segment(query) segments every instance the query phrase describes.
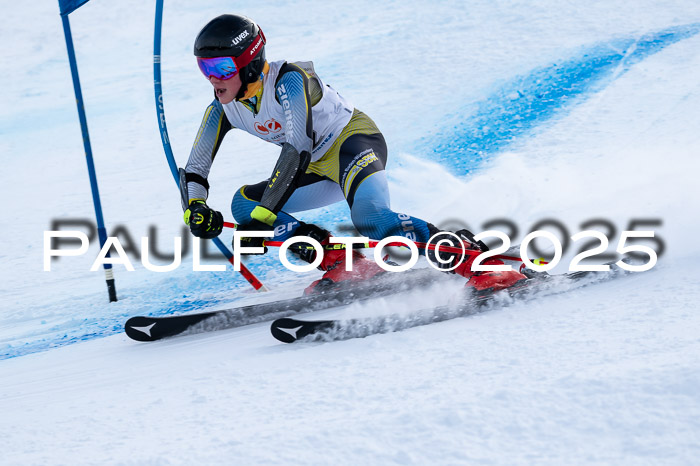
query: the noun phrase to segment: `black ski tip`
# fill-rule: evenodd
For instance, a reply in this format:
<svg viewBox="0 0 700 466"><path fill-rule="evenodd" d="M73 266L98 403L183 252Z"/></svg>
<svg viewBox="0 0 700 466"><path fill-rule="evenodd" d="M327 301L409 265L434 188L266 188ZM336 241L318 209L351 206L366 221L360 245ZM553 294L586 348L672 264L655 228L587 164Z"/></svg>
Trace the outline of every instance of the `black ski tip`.
<svg viewBox="0 0 700 466"><path fill-rule="evenodd" d="M305 321L289 318L280 318L271 323L271 332L274 338L285 343L292 343L309 335L324 329L330 328L334 325L334 321Z"/></svg>
<svg viewBox="0 0 700 466"><path fill-rule="evenodd" d="M128 319L124 326L125 332L131 339L144 342L157 340L159 336L153 332L153 328L157 325L157 320L153 318L139 316Z"/></svg>

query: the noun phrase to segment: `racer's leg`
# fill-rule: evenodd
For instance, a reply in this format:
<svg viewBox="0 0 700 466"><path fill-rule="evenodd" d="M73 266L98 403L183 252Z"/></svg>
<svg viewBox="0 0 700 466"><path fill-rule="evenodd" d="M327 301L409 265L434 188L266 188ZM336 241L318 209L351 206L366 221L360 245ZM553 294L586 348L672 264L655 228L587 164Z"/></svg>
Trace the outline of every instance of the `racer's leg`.
<svg viewBox="0 0 700 466"><path fill-rule="evenodd" d="M388 185L384 168L386 161L386 145L381 133L371 135L357 134L350 137L342 144L340 152L341 172L345 174L341 179L341 185L351 208L351 216L354 224L360 233L371 238L380 239L390 236L402 236L417 242L427 242L433 234L445 236L447 232L440 232L435 226L417 218L391 210ZM469 279L467 285L482 290L489 288L501 289L513 285L527 277L513 270L506 272L487 272L474 275L471 271L472 260L464 260L453 254L447 256L441 254L442 259L452 258L450 262L440 262L436 260L434 252L428 252L428 260L439 267L449 269L454 262L454 272ZM468 247L475 249L475 245L463 240ZM420 254L425 254L425 249L419 248ZM446 239L451 241L451 237L447 234Z"/></svg>
<svg viewBox="0 0 700 466"><path fill-rule="evenodd" d="M409 215L393 211L390 206L390 197L386 175L384 168L387 158L387 145L381 133L373 134L356 134L350 137L342 144L339 157L340 163L340 183L351 210L351 217L354 225L360 233L373 239L380 239L390 236L403 236L414 241L427 242L431 236L429 224L423 220Z"/></svg>

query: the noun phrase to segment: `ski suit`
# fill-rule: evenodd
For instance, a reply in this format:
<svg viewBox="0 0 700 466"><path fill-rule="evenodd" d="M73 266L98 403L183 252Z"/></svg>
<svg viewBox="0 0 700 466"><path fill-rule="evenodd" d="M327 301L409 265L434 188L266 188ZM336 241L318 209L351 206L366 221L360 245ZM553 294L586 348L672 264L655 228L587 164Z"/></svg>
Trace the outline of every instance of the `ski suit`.
<svg viewBox="0 0 700 466"><path fill-rule="evenodd" d="M282 60L266 64L261 88L251 99L222 104L216 98L207 108L192 148L186 168L190 199L207 199L209 185L207 179L212 164L225 134L233 128L238 128L269 142L282 146L280 157L270 177L265 180L238 188L232 200L231 212L237 222L243 224L251 222L251 213L259 204L278 216L271 227L275 230L274 240L283 241L292 236L300 222L290 214L325 206L345 200L349 205L353 224L362 235L377 239L393 236L404 236L414 241L427 242L430 235L427 222L392 210L386 175L387 147L384 138L374 122L331 87L324 84L315 72L311 62L288 63Z"/></svg>

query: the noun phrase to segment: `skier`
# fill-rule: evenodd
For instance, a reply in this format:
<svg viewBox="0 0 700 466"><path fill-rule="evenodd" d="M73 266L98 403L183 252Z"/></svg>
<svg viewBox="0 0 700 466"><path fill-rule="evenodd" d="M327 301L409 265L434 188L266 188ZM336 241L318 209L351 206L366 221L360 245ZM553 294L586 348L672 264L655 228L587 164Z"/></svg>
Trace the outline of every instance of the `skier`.
<svg viewBox="0 0 700 466"><path fill-rule="evenodd" d="M195 40L194 51L200 70L213 86L215 98L206 110L186 166L187 184L190 198L185 220L195 237L212 238L222 233L223 215L206 204L209 187L207 179L212 163L224 136L233 128L241 129L264 140L282 146L279 158L269 178L258 183L240 187L232 199L231 210L240 231L274 231L274 240L283 241L293 236L308 236L327 246L331 233L317 226L297 220L291 214L324 206L344 200L349 204L353 224L362 235L376 239L392 236L403 236L413 241L424 242L454 238L426 221L391 210L385 167L387 160L387 147L383 136L373 121L317 76L312 62L265 61L265 36L258 25L245 16L225 14L211 20L200 32ZM318 283L325 284L366 279L385 271L356 250L353 254L353 271L345 271L345 250L327 249L319 268L326 272ZM480 289L487 287L504 288L526 277L517 272L473 274L470 270L471 260L463 260L458 254L440 252L440 262L430 250L427 258L440 268L449 269L459 261L463 263L452 271L467 278L470 284ZM486 249L485 244L476 242L469 231L461 230L456 233L469 249ZM310 248L297 251L302 260L312 263L317 252ZM263 246L263 238L250 237L241 239L244 246Z"/></svg>

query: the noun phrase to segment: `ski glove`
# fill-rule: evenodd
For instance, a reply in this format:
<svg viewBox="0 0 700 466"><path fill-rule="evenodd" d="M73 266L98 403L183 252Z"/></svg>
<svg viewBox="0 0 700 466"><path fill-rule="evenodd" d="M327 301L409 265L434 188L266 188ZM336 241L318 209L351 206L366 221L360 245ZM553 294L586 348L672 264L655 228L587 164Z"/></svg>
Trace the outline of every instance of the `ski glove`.
<svg viewBox="0 0 700 466"><path fill-rule="evenodd" d="M242 254L255 255L267 254L268 248L264 245L265 237L252 237L241 236L240 241L240 245L243 247L264 247L263 252L255 253L245 252L241 252ZM247 224L238 226L236 230L240 232L251 231L270 231L272 227L258 220L254 220ZM235 243L233 247L235 250Z"/></svg>
<svg viewBox="0 0 700 466"><path fill-rule="evenodd" d="M185 224L189 225L191 231L194 236L206 239L211 239L216 237L222 232L224 220L221 213L212 209L206 204L204 200L197 199L191 201L188 208L184 214L184 218Z"/></svg>
<svg viewBox="0 0 700 466"><path fill-rule="evenodd" d="M484 252L489 250L488 246L482 241L476 241L473 234L469 230L463 229L453 233L441 231L432 224L428 224L428 229L432 239L431 243L435 245L444 240L448 241L445 245L459 248L460 244L455 244L457 237L461 241L466 249L475 250ZM426 252L426 258L439 269L455 274L455 265L465 259L461 254L445 251L436 251L431 249Z"/></svg>
<svg viewBox="0 0 700 466"><path fill-rule="evenodd" d="M323 246L327 245L330 232L316 225L303 222L300 222L300 224L294 232L294 236L307 236L319 242ZM306 262L311 263L316 259L317 252L313 246L309 243L296 243L290 249L298 254L300 258Z"/></svg>

